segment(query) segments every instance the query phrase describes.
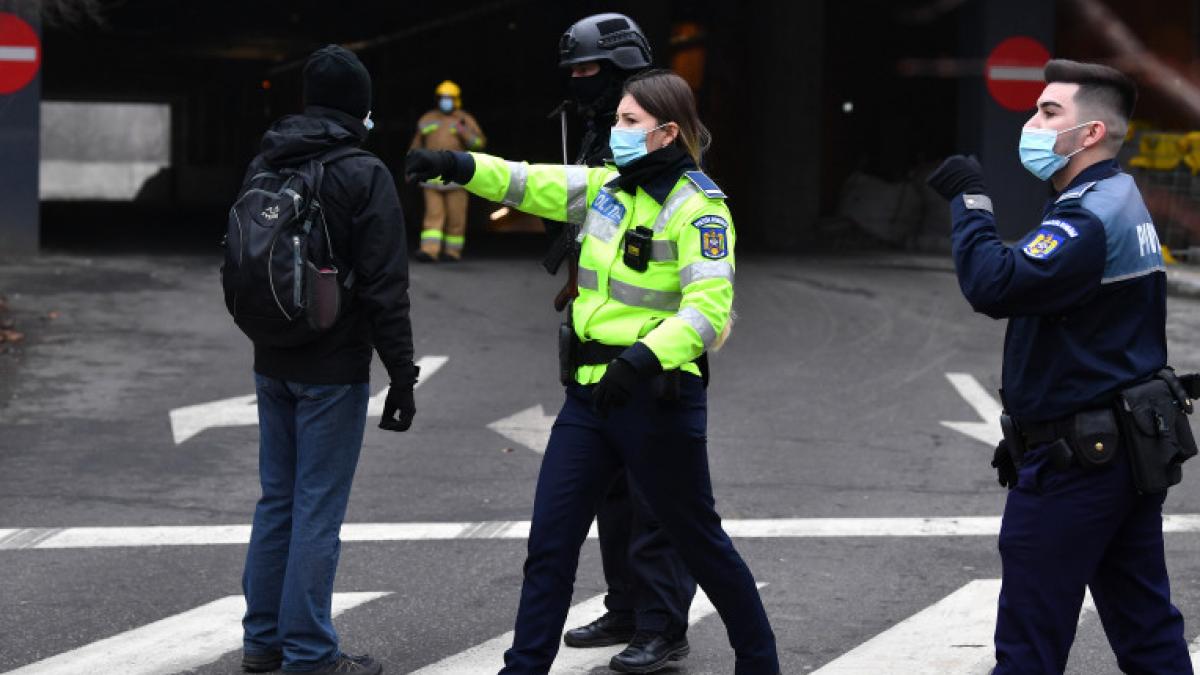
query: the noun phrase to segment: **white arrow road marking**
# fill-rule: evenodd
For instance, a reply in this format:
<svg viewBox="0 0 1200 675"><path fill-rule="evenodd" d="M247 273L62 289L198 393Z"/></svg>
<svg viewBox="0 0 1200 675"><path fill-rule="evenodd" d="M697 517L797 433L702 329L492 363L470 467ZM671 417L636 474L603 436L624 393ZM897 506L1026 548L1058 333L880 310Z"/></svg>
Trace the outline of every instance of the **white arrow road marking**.
<svg viewBox="0 0 1200 675"><path fill-rule="evenodd" d="M209 428L246 426L258 425L256 396L252 394L216 401L178 408L170 411L169 415L175 444L178 445ZM426 356L418 360L417 364L421 369L421 375L417 387L429 380L449 359L445 356ZM368 417L381 416L387 392L387 387L371 398L368 404Z"/></svg>
<svg viewBox="0 0 1200 675"><path fill-rule="evenodd" d="M1200 637L1198 637L1190 643L1189 648L1191 656L1191 661L1194 671L1200 671Z"/></svg>
<svg viewBox="0 0 1200 675"><path fill-rule="evenodd" d="M487 427L512 441L540 454L544 454L555 418L555 415L546 415L542 405L538 404L532 407L491 423Z"/></svg>
<svg viewBox="0 0 1200 675"><path fill-rule="evenodd" d="M241 621L246 608L243 596L228 596L196 608L8 672L6 675L78 675L82 673L120 673L124 675L159 675L190 670L217 660L226 653L241 648L243 636ZM386 592L334 593L331 613L335 616L360 605L390 594Z"/></svg>
<svg viewBox="0 0 1200 675"><path fill-rule="evenodd" d="M17 62L33 62L37 60L37 49L33 47L0 46L0 61Z"/></svg>
<svg viewBox="0 0 1200 675"><path fill-rule="evenodd" d="M976 412L982 421L978 422L961 422L941 421L942 425L971 437L993 447L998 444L1002 437L998 419L1002 413L1002 407L979 383L972 375L965 373L947 373L946 377L958 392Z"/></svg>
<svg viewBox="0 0 1200 675"><path fill-rule="evenodd" d="M503 664L503 654L512 645L513 631L509 632L413 672L411 675L491 675ZM561 648L550 671L551 675L580 675L593 672L595 668L607 666L612 656L623 649L624 645L604 648ZM565 624L568 629L593 620L605 612L604 595L599 595L573 606L570 610ZM693 625L716 611L702 589L698 589L689 613L689 624ZM762 588L767 584L759 582L758 587Z"/></svg>
<svg viewBox="0 0 1200 675"><path fill-rule="evenodd" d="M972 580L944 599L910 617L817 670L811 675L909 675L913 673L938 673L942 675L982 675L995 665L993 641L1001 579ZM1081 609L1080 622L1095 609L1089 592Z"/></svg>

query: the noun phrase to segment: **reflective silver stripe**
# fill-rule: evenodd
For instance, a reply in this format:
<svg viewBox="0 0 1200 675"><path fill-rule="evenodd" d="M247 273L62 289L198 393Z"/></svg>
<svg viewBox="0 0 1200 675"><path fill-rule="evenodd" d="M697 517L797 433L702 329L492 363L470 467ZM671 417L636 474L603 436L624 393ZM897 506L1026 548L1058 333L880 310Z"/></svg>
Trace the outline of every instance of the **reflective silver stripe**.
<svg viewBox="0 0 1200 675"><path fill-rule="evenodd" d="M566 166L567 203L566 214L566 222L577 225L583 224L587 215L587 168L580 166Z"/></svg>
<svg viewBox="0 0 1200 675"><path fill-rule="evenodd" d="M690 197L700 192L698 188L691 182L686 182L677 189L667 200L664 204L654 224L653 229L656 232L662 232L680 206Z"/></svg>
<svg viewBox="0 0 1200 675"><path fill-rule="evenodd" d="M599 286L598 277L598 272L584 267L578 267L577 282L578 287L591 290L598 290Z"/></svg>
<svg viewBox="0 0 1200 675"><path fill-rule="evenodd" d="M717 335L715 328L706 316L698 310L691 307L680 310L675 317L684 321L697 331L702 340L703 345L708 348L715 342Z"/></svg>
<svg viewBox="0 0 1200 675"><path fill-rule="evenodd" d="M507 162L510 172L510 178L508 187L501 202L511 207L518 207L521 202L525 197L528 173L527 164L516 162Z"/></svg>
<svg viewBox="0 0 1200 675"><path fill-rule="evenodd" d="M664 262L676 261L678 257L676 242L669 240L652 240L651 245L651 261Z"/></svg>
<svg viewBox="0 0 1200 675"><path fill-rule="evenodd" d="M680 270L679 275L681 288L685 288L694 282L705 279L714 278L722 278L727 279L732 283L734 276L734 269L727 261L700 261L687 266Z"/></svg>
<svg viewBox="0 0 1200 675"><path fill-rule="evenodd" d="M681 293L673 291L662 291L643 288L614 279L609 279L609 293L610 297L626 305L657 310L674 310L678 309L682 297Z"/></svg>
<svg viewBox="0 0 1200 675"><path fill-rule="evenodd" d="M986 211L990 213L994 212L992 201L987 195L977 194L963 194L964 203L967 209L982 210Z"/></svg>

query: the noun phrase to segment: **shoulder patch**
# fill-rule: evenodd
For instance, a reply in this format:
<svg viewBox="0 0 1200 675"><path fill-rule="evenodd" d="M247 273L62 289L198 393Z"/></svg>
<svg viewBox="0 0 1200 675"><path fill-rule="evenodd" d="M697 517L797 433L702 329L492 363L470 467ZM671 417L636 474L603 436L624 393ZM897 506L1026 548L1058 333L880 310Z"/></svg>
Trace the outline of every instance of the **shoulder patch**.
<svg viewBox="0 0 1200 675"><path fill-rule="evenodd" d="M689 171L684 174L695 186L709 198L720 199L726 198L725 194L714 181L701 171Z"/></svg>
<svg viewBox="0 0 1200 675"><path fill-rule="evenodd" d="M722 259L728 256L728 233L729 223L723 216L709 214L700 217L692 221L692 226L699 228L701 251L703 257L714 260Z"/></svg>
<svg viewBox="0 0 1200 675"><path fill-rule="evenodd" d="M1043 260L1052 256L1061 248L1065 238L1059 234L1047 228L1042 228L1021 248L1024 254L1033 259Z"/></svg>
<svg viewBox="0 0 1200 675"><path fill-rule="evenodd" d="M1060 229L1066 233L1071 238L1079 237L1079 232L1075 227L1064 221L1059 219L1049 219L1043 221L1041 224L1042 227L1052 226Z"/></svg>
<svg viewBox="0 0 1200 675"><path fill-rule="evenodd" d="M617 224L622 222L626 213L626 207L611 193L607 190L603 189L598 192L591 205L591 209L595 211L600 215Z"/></svg>
<svg viewBox="0 0 1200 675"><path fill-rule="evenodd" d="M1083 197L1086 192L1096 185L1098 181L1091 181L1079 185L1072 189L1061 194L1054 202L1057 203L1073 199L1079 199Z"/></svg>

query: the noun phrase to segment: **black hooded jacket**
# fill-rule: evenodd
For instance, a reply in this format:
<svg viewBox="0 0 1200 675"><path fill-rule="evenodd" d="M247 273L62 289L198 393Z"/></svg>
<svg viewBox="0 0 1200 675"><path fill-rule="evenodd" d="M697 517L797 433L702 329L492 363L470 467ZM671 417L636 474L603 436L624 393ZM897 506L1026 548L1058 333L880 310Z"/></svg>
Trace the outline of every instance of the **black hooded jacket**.
<svg viewBox="0 0 1200 675"><path fill-rule="evenodd" d="M353 268L355 276L344 314L332 328L310 344L284 349L255 345L255 372L269 377L307 384L347 384L368 382L373 345L395 383L409 378L413 355L405 224L393 177L383 162L373 155L347 157L327 165L319 197L342 278ZM360 145L368 133L360 121L338 110L310 105L303 114L284 117L273 124L263 137L260 152L247 170L247 178L264 169L297 165L341 145Z"/></svg>

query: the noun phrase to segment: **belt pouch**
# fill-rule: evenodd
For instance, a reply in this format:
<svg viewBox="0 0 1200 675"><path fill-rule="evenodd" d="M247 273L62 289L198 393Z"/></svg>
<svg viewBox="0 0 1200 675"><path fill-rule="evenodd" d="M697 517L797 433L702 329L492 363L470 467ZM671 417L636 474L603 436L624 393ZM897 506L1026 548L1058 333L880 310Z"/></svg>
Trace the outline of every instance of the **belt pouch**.
<svg viewBox="0 0 1200 675"><path fill-rule="evenodd" d="M1096 468L1110 464L1116 455L1119 444L1120 434L1113 411L1109 409L1098 409L1077 413L1072 420L1070 430L1070 438L1075 457L1083 468Z"/></svg>
<svg viewBox="0 0 1200 675"><path fill-rule="evenodd" d="M1135 485L1143 494L1160 494L1181 481L1181 463L1196 454L1197 450L1188 419L1165 382L1155 379L1123 390L1118 400L1118 411L1133 470Z"/></svg>
<svg viewBox="0 0 1200 675"><path fill-rule="evenodd" d="M558 335L558 349L560 382L564 386L568 386L574 382L574 375L576 359L576 350L577 342L570 319L570 310L566 315L568 320L560 324Z"/></svg>

